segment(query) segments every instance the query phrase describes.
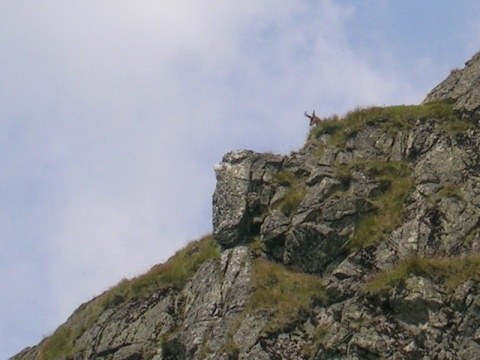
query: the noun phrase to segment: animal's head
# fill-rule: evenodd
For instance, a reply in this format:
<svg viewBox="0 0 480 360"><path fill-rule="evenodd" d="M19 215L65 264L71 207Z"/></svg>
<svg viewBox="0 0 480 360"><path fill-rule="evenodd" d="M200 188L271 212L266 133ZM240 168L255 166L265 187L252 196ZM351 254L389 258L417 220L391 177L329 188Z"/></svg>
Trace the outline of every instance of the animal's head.
<svg viewBox="0 0 480 360"><path fill-rule="evenodd" d="M304 116L308 117L310 119L310 123L309 125L311 126L315 124L317 124L321 122L321 119L315 115L315 110L313 110L312 115L307 114L307 112L304 113Z"/></svg>

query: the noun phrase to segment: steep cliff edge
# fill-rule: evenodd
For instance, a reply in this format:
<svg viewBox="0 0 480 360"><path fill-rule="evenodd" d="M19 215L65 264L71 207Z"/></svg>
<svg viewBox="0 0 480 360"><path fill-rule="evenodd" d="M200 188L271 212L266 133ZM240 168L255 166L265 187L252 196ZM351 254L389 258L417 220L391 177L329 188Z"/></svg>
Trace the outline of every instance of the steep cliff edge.
<svg viewBox="0 0 480 360"><path fill-rule="evenodd" d="M480 120L480 52L473 56L470 60L466 62L464 69L453 69L447 78L433 89L427 96L423 104L435 102L444 102L451 103L455 112L460 116L476 120Z"/></svg>
<svg viewBox="0 0 480 360"><path fill-rule="evenodd" d="M304 148L288 155L264 154L243 150L228 153L215 168L217 184L213 199L213 235L192 243L165 263L155 267L147 274L121 283L82 306L53 334L37 346L26 349L12 359L384 359L480 359L480 206L480 129L477 124L480 105L476 94L480 77L480 57L477 53L464 69L455 71L429 94L421 106L374 107L352 111L342 119L326 119L312 130Z"/></svg>

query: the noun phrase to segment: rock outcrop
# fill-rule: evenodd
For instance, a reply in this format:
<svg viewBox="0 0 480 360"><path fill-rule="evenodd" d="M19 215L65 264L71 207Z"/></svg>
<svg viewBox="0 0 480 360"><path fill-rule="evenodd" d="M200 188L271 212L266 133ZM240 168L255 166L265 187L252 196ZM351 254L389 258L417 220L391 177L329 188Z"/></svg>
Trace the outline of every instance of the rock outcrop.
<svg viewBox="0 0 480 360"><path fill-rule="evenodd" d="M480 120L480 51L464 64L466 65L464 69L454 69L447 78L430 92L423 103L442 102L447 102L452 104L455 111L462 116L476 120Z"/></svg>
<svg viewBox="0 0 480 360"><path fill-rule="evenodd" d="M103 359L107 360L152 359L469 359L480 358L480 198L480 130L478 126L475 81L480 78L479 57L477 53L464 70L455 71L418 106L375 107L351 112L342 119L326 119L311 131L304 148L287 155L263 154L243 150L228 153L216 167L217 185L213 198L213 236L197 241L145 275L122 283L82 306L51 336L35 347L26 349L12 359Z"/></svg>
<svg viewBox="0 0 480 360"><path fill-rule="evenodd" d="M269 155L263 155L245 150L231 152L225 155L221 163L215 166L215 171L217 179L217 186L213 196L213 220L214 236L222 247L231 247L249 241L252 226L261 223L261 219L254 218L252 214L258 206L268 207L270 199L268 187L263 194L255 192L257 184L269 183L272 179L267 177L279 169L283 160L283 156Z"/></svg>

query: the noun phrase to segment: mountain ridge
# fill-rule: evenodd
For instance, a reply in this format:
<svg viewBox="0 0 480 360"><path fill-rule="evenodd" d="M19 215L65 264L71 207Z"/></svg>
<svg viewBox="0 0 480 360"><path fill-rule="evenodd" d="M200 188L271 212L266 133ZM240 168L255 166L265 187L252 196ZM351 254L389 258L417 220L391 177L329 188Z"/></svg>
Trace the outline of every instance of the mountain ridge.
<svg viewBox="0 0 480 360"><path fill-rule="evenodd" d="M285 155L240 150L227 153L215 168L217 183L212 202L213 233L188 245L165 263L155 266L146 274L121 283L77 309L67 321L37 346L27 348L11 359L101 359L110 360L157 359L352 359L460 359L480 357L480 334L477 329L480 317L480 156L477 151L480 146L480 97L476 94L480 79L480 53L475 55L462 70L456 69L418 105L357 109L342 117L332 116L311 129L305 145L298 151Z"/></svg>

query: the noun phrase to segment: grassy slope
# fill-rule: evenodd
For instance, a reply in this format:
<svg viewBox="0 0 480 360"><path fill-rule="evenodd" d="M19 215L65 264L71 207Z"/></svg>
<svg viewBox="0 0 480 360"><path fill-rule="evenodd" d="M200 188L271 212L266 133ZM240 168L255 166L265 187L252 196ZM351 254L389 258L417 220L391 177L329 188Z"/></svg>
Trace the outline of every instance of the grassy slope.
<svg viewBox="0 0 480 360"><path fill-rule="evenodd" d="M40 360L46 360L56 359L72 355L75 351L75 340L96 322L103 311L129 301L137 299L144 299L156 292L166 289L173 289L180 290L204 261L219 258L220 250L212 236L207 236L199 240L192 242L183 249L179 251L166 262L155 266L147 273L129 280L124 280L92 301L76 314L72 320L59 327L53 334L42 343L40 350Z"/></svg>

